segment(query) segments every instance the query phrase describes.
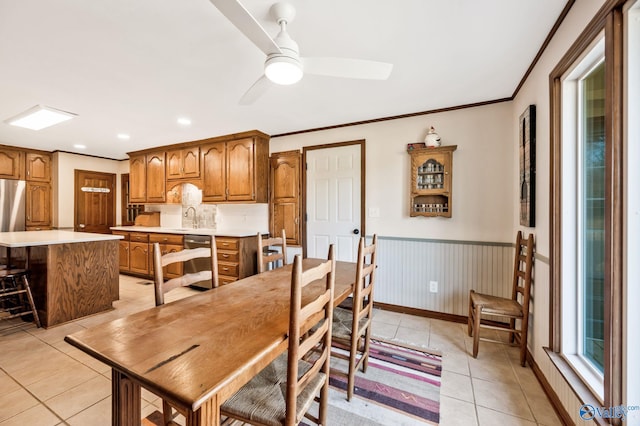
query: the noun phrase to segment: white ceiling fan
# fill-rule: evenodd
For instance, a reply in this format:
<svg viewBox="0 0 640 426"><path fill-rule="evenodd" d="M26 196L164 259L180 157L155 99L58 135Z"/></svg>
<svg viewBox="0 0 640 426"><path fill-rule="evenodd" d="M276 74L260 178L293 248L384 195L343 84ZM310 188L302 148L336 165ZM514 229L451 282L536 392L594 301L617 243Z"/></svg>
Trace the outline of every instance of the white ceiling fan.
<svg viewBox="0 0 640 426"><path fill-rule="evenodd" d="M238 0L210 0L223 15L228 19L251 41L267 55L265 62L264 75L258 79L240 99L240 105L250 105L268 90L272 83L284 85L297 83L302 77L304 73L328 76L360 79L387 80L394 65L387 63L357 59L327 57L321 58L304 58L299 55L298 45L288 34L286 28L295 16L295 10L293 6L287 3L275 3L270 10L271 15L280 27L280 31L274 40Z"/></svg>

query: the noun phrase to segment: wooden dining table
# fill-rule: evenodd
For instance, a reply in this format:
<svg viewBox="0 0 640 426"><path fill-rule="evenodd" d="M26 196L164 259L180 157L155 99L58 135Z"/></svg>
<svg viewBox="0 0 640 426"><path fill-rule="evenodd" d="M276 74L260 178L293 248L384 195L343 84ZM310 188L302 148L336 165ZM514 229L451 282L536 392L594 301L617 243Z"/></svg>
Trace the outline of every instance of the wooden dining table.
<svg viewBox="0 0 640 426"><path fill-rule="evenodd" d="M280 268L245 278L234 283L143 311L66 336L64 340L112 368L112 425L141 425L141 388L145 388L168 402L185 414L187 426L220 425L220 405L286 349L288 344L289 309L292 264ZM355 278L356 264L348 262L336 262L334 305L339 304L351 294ZM324 282L318 282L308 285L303 293L303 304L321 293ZM303 270L321 264L323 259L303 259Z"/></svg>

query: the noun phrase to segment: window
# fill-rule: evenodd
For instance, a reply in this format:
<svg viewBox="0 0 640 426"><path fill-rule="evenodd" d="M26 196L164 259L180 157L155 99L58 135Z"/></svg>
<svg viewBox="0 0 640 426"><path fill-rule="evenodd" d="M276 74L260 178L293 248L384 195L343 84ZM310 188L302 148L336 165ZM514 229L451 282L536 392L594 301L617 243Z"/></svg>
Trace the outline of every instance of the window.
<svg viewBox="0 0 640 426"><path fill-rule="evenodd" d="M629 73L626 82L623 64L629 55L625 48L625 14L635 1L607 1L550 74L551 90L550 116L551 134L550 265L551 306L549 352L551 358L581 401L596 406L614 407L624 403L625 369L621 360L623 351L624 297L626 279L624 243L631 238L624 213L625 193L633 192L631 181L625 179L623 164L629 164L625 148L625 85L638 76Z"/></svg>
<svg viewBox="0 0 640 426"><path fill-rule="evenodd" d="M563 261L562 311L561 315L562 339L562 354L595 394L602 399L603 391L604 356L604 332L605 208L605 77L604 36L601 35L587 53L576 61L562 80L562 126L563 130L562 147L563 160L562 175L563 242L561 250Z"/></svg>

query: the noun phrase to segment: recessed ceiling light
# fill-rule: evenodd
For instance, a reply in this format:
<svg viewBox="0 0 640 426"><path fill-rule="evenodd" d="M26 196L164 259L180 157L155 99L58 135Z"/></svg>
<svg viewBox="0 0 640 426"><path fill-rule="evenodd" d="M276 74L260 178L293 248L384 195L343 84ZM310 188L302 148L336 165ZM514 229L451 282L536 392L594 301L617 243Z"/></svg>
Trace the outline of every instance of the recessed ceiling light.
<svg viewBox="0 0 640 426"><path fill-rule="evenodd" d="M191 125L191 121L189 118L183 117L181 117L177 119L177 123L184 126L188 126Z"/></svg>
<svg viewBox="0 0 640 426"><path fill-rule="evenodd" d="M68 120L77 116L77 114L72 113L41 105L36 105L28 110L9 119L5 120L5 122L11 125L36 130L40 130Z"/></svg>
<svg viewBox="0 0 640 426"><path fill-rule="evenodd" d="M124 140L128 140L130 139L130 135L128 134L121 133L117 135L118 139Z"/></svg>
<svg viewBox="0 0 640 426"><path fill-rule="evenodd" d="M73 147L77 149L86 149L86 145L82 144L74 144Z"/></svg>

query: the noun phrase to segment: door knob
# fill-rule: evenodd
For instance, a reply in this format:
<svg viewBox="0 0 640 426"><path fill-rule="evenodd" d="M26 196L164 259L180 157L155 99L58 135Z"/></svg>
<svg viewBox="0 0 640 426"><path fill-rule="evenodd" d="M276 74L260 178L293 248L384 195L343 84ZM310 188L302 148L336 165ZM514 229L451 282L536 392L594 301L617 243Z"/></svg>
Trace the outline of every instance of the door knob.
<svg viewBox="0 0 640 426"><path fill-rule="evenodd" d="M353 234L357 235L359 234L359 230L358 229L354 229L353 232Z"/></svg>
<svg viewBox="0 0 640 426"><path fill-rule="evenodd" d="M85 225L83 224L79 224L79 228L82 228L80 229L85 228Z"/></svg>

